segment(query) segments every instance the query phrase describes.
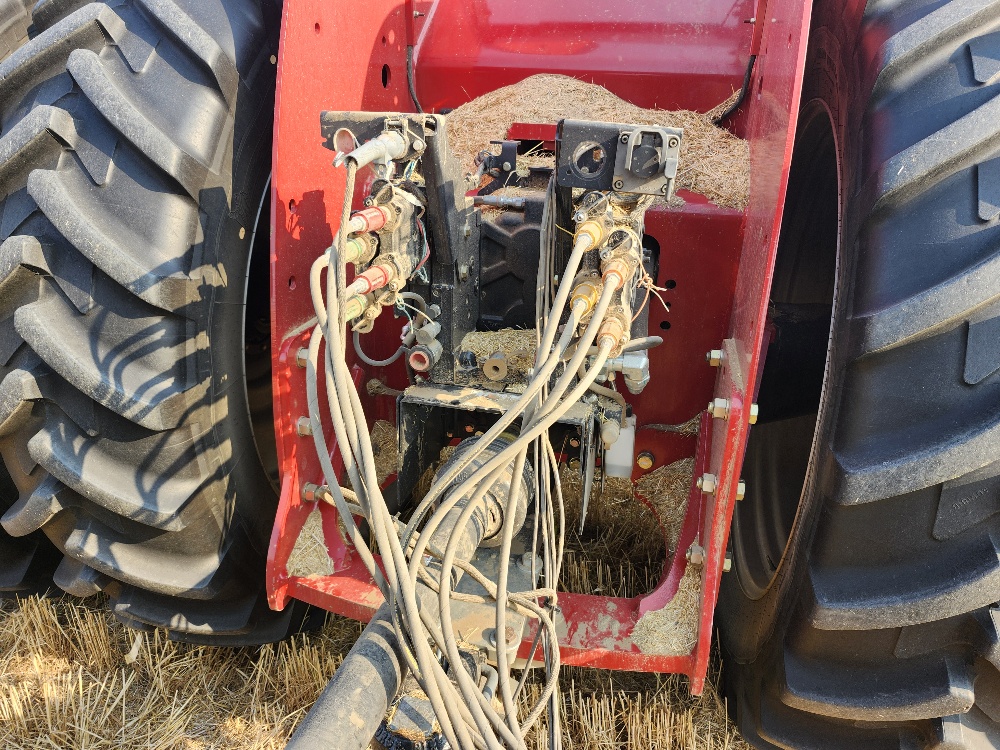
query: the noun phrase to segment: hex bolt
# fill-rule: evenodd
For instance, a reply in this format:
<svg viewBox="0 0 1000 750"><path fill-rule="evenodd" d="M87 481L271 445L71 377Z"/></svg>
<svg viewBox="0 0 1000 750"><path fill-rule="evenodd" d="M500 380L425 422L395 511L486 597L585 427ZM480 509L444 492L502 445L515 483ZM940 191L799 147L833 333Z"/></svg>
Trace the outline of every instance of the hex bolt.
<svg viewBox="0 0 1000 750"><path fill-rule="evenodd" d="M731 555L727 554L724 560L723 565L722 572L727 573L731 571L732 567L732 560Z"/></svg>
<svg viewBox="0 0 1000 750"><path fill-rule="evenodd" d="M706 354L706 361L713 367L719 367L723 361L724 355L723 350L713 349Z"/></svg>
<svg viewBox="0 0 1000 750"><path fill-rule="evenodd" d="M313 483L308 482L303 484L301 492L303 501L308 502L316 502L318 499L317 494L321 487Z"/></svg>
<svg viewBox="0 0 1000 750"><path fill-rule="evenodd" d="M709 494L714 494L717 486L717 479L715 475L710 473L705 473L697 479L696 484L697 488L703 492Z"/></svg>
<svg viewBox="0 0 1000 750"><path fill-rule="evenodd" d="M505 629L506 640L508 644L514 639L515 633L514 628L508 625ZM487 639L490 644L495 647L497 643L496 633L495 629L489 629Z"/></svg>
<svg viewBox="0 0 1000 750"><path fill-rule="evenodd" d="M459 280L464 282L468 279L469 275L470 267L466 264L461 264L458 269Z"/></svg>
<svg viewBox="0 0 1000 750"><path fill-rule="evenodd" d="M639 467L644 470L649 470L653 466L655 459L654 455L648 451L642 451L637 457L636 462Z"/></svg>
<svg viewBox="0 0 1000 750"><path fill-rule="evenodd" d="M696 543L690 546L686 552L686 560L691 564L701 566L705 561L705 549Z"/></svg>
<svg viewBox="0 0 1000 750"><path fill-rule="evenodd" d="M749 411L748 422L752 425L757 423L759 412L759 408L757 404L751 404Z"/></svg>
<svg viewBox="0 0 1000 750"><path fill-rule="evenodd" d="M297 421L297 434L301 437L311 436L313 433L310 417L302 416Z"/></svg>
<svg viewBox="0 0 1000 750"><path fill-rule="evenodd" d="M307 366L308 362L309 351L308 348L303 347L296 350L295 361L297 366L301 368L305 368Z"/></svg>
<svg viewBox="0 0 1000 750"><path fill-rule="evenodd" d="M728 419L730 410L730 404L728 400L723 398L717 398L708 403L708 410L713 417L719 419Z"/></svg>
<svg viewBox="0 0 1000 750"><path fill-rule="evenodd" d="M744 499L746 492L746 485L745 481L741 480L737 483L736 496L736 500L738 501Z"/></svg>

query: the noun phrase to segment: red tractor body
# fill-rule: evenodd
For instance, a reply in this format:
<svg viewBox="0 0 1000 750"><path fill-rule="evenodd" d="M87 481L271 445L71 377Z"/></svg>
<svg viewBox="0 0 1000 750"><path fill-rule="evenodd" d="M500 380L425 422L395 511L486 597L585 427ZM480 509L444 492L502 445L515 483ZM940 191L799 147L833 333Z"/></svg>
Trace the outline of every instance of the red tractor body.
<svg viewBox="0 0 1000 750"><path fill-rule="evenodd" d="M338 226L343 190L318 131L321 110L413 112L406 60L411 53L415 94L428 112L456 107L479 95L540 72L557 72L591 81L642 107L706 111L740 88L749 64L753 63L744 98L730 128L750 142L751 196L745 211L718 207L699 195L682 192L683 208L649 210L646 230L664 249L658 284L668 286L669 321L662 309L651 312L650 329L662 332L667 344L651 351L651 369L665 374L658 387L628 398L642 423L682 423L714 398L728 401L728 417L703 416L697 438L640 430L635 449L653 454L652 468L694 455L696 476L713 475L717 489L711 494L693 485L677 553L668 556L659 585L645 597L626 599L580 594L560 594L562 663L616 669L683 673L691 677L692 692L701 692L708 666L713 617L761 363L770 282L779 235L803 79L811 6L798 0L685 3L528 2L524 0L420 3L372 1L360 5L286 0L279 57L272 191L271 298L275 424L281 471L281 497L268 558L268 590L272 607L281 609L292 597L359 620L369 620L383 598L337 529L336 509L322 503L326 541L335 566L332 576L289 577L285 564L312 505L302 500L302 484L322 480L312 441L299 434L298 419L307 413L305 370L297 364L297 353L308 344L312 305L308 292L309 264L330 244ZM676 592L692 544L704 548L698 642L689 655L665 656L642 653L629 639L639 614L662 607ZM401 362L383 369L354 364L357 384L375 375L393 387L407 383ZM392 400L381 396L363 403L368 416L396 422ZM525 123L514 126L533 138L552 140L554 123ZM376 328L374 356L386 356L399 344ZM705 362L710 350L724 352L717 370ZM534 633L528 632L520 650L525 657Z"/></svg>

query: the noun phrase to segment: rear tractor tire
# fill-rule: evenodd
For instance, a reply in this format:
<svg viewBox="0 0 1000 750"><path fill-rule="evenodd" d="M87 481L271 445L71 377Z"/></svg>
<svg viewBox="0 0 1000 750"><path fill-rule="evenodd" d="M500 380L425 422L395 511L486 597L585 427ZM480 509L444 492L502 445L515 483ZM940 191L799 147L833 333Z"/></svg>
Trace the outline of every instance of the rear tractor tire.
<svg viewBox="0 0 1000 750"><path fill-rule="evenodd" d="M768 351L760 392L760 420L752 429L744 469L748 496L737 505L732 533L733 571L724 578L719 613L727 686L743 735L761 748L1000 748L1000 212L1000 10L994 2L869 0L860 30L846 28L843 6L818 3L771 301L777 336Z"/></svg>
<svg viewBox="0 0 1000 750"><path fill-rule="evenodd" d="M88 4L73 0L48 0L35 6L31 39L0 64L0 452L16 491L1 517L4 530L15 538L34 539L40 530L61 553L53 581L72 595L108 594L117 617L135 627L165 626L176 639L232 645L275 641L301 625L302 608L271 612L264 596L264 561L276 504L269 395L251 383L267 382L268 300L253 292L267 285L267 206L277 35L272 0L112 0Z"/></svg>

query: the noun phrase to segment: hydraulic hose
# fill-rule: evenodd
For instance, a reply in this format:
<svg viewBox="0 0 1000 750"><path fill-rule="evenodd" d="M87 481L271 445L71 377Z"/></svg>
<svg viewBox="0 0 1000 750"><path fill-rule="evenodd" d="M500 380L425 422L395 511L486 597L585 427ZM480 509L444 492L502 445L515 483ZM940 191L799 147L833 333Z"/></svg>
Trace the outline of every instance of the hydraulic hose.
<svg viewBox="0 0 1000 750"><path fill-rule="evenodd" d="M396 695L409 671L402 654L402 647L392 626L390 606L386 603L382 605L349 652L286 746L287 750L327 750L332 747L367 748Z"/></svg>
<svg viewBox="0 0 1000 750"><path fill-rule="evenodd" d="M546 313L539 321L535 366L523 393L486 433L459 452L441 470L404 529L388 508L375 472L375 456L361 400L347 363L349 289L347 285L348 231L338 231L333 245L310 269L310 290L316 314L306 370L310 425L328 489L321 496L335 505L351 541L385 597L385 603L317 704L332 715L338 744L366 745L397 691L399 682L409 669L424 690L449 745L460 750L524 750L524 734L545 708L557 722L558 637L553 611L558 597L555 588L565 544L565 519L556 458L547 431L588 392L623 337L608 310L626 279L607 273L600 290L569 300L583 257L604 242L605 226L594 220L581 224L554 296L547 282L540 282L536 298ZM486 691L463 669L445 670L440 657L458 665L462 658L453 627L452 603L455 599L495 605L497 669L489 671ZM536 618L547 672L544 689L521 723L518 718L507 650L506 626L508 609ZM547 587L516 594L507 591L511 545L533 499L536 508L532 546L532 572L540 534ZM347 186L340 227L348 227L358 160L390 158L403 147L392 135L345 155ZM319 396L319 377L324 378L327 411L353 493L342 489L329 457ZM469 561L484 539L499 540L501 562L495 581L485 578ZM325 726L324 742L330 744L329 722L306 721L290 747L300 750ZM553 217L547 212L539 264L549 279ZM393 356L380 361L365 356L357 333L352 338L359 357L370 366L387 366L403 355L416 329ZM385 669L386 679L374 700L370 686L362 710L357 686ZM468 575L482 586L486 595L457 594L453 588L461 575ZM360 511L370 527L382 560L377 561L353 518ZM419 315L433 325L423 299L401 294L419 307ZM577 342L564 371L549 385L573 342ZM518 419L521 425L518 435L504 435ZM561 334L558 328L567 305L570 313ZM499 695L504 711L498 711L490 698ZM526 459L533 445L534 472ZM580 320L591 316L579 337ZM345 731L353 717L357 730Z"/></svg>

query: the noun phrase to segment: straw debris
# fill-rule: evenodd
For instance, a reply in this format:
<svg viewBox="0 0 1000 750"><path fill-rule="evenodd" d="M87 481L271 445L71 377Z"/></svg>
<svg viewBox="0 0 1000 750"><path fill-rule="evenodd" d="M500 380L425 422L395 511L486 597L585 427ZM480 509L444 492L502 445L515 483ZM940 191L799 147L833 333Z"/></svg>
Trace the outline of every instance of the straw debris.
<svg viewBox="0 0 1000 750"><path fill-rule="evenodd" d="M381 485L387 477L396 473L398 468L399 452L397 431L395 425L385 420L376 420L372 427L371 439L374 455L374 460L377 478Z"/></svg>
<svg viewBox="0 0 1000 750"><path fill-rule="evenodd" d="M603 87L562 75L540 74L488 93L457 108L447 116L449 142L468 172L475 172L474 158L480 152L490 148L490 141L504 139L513 122L553 124L563 118L585 119L630 124L657 125L682 128L684 132L676 186L705 196L717 205L742 210L747 206L749 191L749 148L747 142L713 123L712 114L721 111L722 105L705 114L684 110L671 111L641 108L621 99Z"/></svg>
<svg viewBox="0 0 1000 750"><path fill-rule="evenodd" d="M694 459L689 457L658 468L652 472L641 477L636 484L636 491L652 504L658 518L663 527L669 548L675 550L687 508L687 503L693 479Z"/></svg>
<svg viewBox="0 0 1000 750"><path fill-rule="evenodd" d="M701 586L702 579L700 566L688 565L680 581L677 593L662 609L645 613L638 621L632 633L632 641L644 652L673 655L690 653L697 641Z"/></svg>
<svg viewBox="0 0 1000 750"><path fill-rule="evenodd" d="M108 612L71 599L40 599L32 597L0 608L0 747L24 750L67 748L142 750L280 750L361 632L361 624L331 615L321 630L262 648L208 648L168 641L162 632L136 633L117 622ZM701 697L690 696L685 677L564 667L560 679L565 748L580 750L643 748L663 750L749 750L728 721L724 702L710 682ZM536 669L519 700L523 714L540 693L542 674ZM548 746L544 720L529 734L527 748L539 750ZM124 659L138 638L138 658L130 664Z"/></svg>
<svg viewBox="0 0 1000 750"><path fill-rule="evenodd" d="M333 571L333 563L330 557L323 532L321 510L316 504L311 511L297 538L286 567L289 575L302 577L331 575Z"/></svg>

